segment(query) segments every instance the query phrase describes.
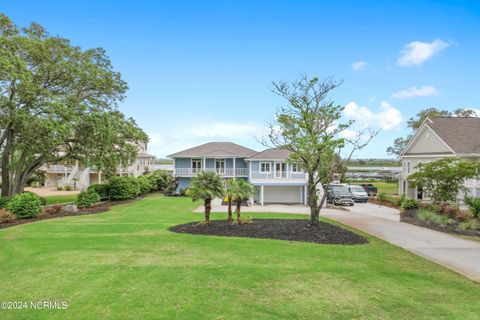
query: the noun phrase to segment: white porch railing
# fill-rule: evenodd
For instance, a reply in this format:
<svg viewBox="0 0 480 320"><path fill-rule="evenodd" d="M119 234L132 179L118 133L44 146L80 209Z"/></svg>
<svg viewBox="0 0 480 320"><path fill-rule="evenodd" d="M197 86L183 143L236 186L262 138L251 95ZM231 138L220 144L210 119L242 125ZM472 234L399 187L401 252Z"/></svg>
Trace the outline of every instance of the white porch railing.
<svg viewBox="0 0 480 320"><path fill-rule="evenodd" d="M305 173L303 172L280 171L272 172L266 172L252 171L251 174L251 179L254 180L280 180L278 181L285 180L299 180L303 181L307 178Z"/></svg>
<svg viewBox="0 0 480 320"><path fill-rule="evenodd" d="M197 174L202 171L211 172L215 172L220 175L223 176L248 176L248 168L235 168L237 169L229 168L218 169L214 168L175 168L174 171L176 176L192 176Z"/></svg>

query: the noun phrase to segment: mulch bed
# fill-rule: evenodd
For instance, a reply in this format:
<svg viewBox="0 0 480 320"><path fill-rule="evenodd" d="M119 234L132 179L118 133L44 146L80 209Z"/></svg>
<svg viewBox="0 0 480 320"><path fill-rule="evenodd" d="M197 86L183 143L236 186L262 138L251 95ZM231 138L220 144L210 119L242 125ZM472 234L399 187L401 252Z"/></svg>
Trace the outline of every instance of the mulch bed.
<svg viewBox="0 0 480 320"><path fill-rule="evenodd" d="M79 208L79 211L75 213L73 212L66 212L62 210L61 212L52 214L42 213L38 216L34 218L18 219L11 222L4 222L0 223L0 229L33 222L38 221L51 219L63 217L72 216L86 215L104 212L110 210L111 204L110 202L104 202L99 204L98 204L89 208Z"/></svg>
<svg viewBox="0 0 480 320"><path fill-rule="evenodd" d="M66 212L62 210L61 212L52 214L42 213L38 216L34 218L18 219L11 222L0 222L0 229L11 227L18 225L44 220L57 218L71 216L87 215L92 214L100 213L108 211L113 205L117 205L129 203L136 201L145 197L147 195L142 195L137 197L133 199L118 201L105 201L97 204L89 208L79 208L79 211L75 213L71 212Z"/></svg>
<svg viewBox="0 0 480 320"><path fill-rule="evenodd" d="M194 222L171 227L169 230L177 233L183 233L199 235L210 235L217 236L238 237L259 238L306 242L310 242L322 244L343 244L347 245L362 244L368 243L367 239L361 236L337 226L324 222L320 222L318 226L309 226L309 221L304 219L254 219L251 224L232 224L225 220L214 220L207 224L201 224Z"/></svg>
<svg viewBox="0 0 480 320"><path fill-rule="evenodd" d="M400 221L422 227L446 233L463 235L470 236L480 236L480 230L464 230L458 229L459 222L457 222L443 226L430 221L426 221L422 220L417 217L417 210L407 210L402 212L400 216Z"/></svg>

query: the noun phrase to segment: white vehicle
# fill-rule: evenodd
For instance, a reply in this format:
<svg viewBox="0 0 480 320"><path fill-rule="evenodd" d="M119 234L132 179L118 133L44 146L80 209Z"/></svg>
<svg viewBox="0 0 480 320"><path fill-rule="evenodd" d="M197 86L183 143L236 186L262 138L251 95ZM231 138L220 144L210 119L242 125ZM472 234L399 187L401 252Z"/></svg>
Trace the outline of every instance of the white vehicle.
<svg viewBox="0 0 480 320"><path fill-rule="evenodd" d="M352 185L348 186L349 191L351 192L353 196L353 200L356 202L368 202L368 195L364 188L362 186L356 185Z"/></svg>

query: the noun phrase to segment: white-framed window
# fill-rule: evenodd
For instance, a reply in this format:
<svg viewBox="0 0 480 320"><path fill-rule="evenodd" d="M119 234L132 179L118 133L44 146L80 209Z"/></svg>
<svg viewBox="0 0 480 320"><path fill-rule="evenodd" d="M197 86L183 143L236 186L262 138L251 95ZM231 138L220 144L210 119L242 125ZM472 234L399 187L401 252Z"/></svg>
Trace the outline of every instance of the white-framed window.
<svg viewBox="0 0 480 320"><path fill-rule="evenodd" d="M270 162L261 162L260 165L260 172L265 173L270 173L271 171L271 166Z"/></svg>
<svg viewBox="0 0 480 320"><path fill-rule="evenodd" d="M220 174L224 174L225 172L225 159L216 159L215 162L215 166L216 172Z"/></svg>
<svg viewBox="0 0 480 320"><path fill-rule="evenodd" d="M297 167L299 166L295 164L291 164L290 169L291 167L291 172L299 172L301 171L299 167Z"/></svg>
<svg viewBox="0 0 480 320"><path fill-rule="evenodd" d="M197 173L201 171L202 169L202 160L200 159L193 159L191 160L192 166L192 173Z"/></svg>

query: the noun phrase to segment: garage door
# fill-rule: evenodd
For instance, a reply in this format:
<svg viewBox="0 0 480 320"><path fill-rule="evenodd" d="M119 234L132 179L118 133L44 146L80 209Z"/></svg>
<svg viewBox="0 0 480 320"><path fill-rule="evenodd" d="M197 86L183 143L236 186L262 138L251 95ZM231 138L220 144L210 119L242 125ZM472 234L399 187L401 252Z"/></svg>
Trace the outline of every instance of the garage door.
<svg viewBox="0 0 480 320"><path fill-rule="evenodd" d="M302 203L301 194L301 187L264 187L264 203Z"/></svg>

